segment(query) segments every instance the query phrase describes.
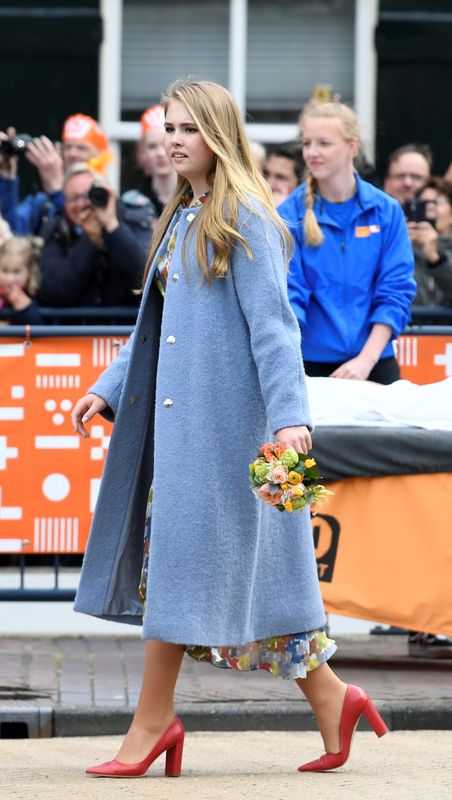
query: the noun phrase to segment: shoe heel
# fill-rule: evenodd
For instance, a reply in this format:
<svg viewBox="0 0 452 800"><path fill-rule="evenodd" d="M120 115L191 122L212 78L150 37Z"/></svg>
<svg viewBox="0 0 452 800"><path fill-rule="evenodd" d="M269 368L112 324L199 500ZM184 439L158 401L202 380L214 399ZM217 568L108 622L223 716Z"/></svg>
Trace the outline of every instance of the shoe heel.
<svg viewBox="0 0 452 800"><path fill-rule="evenodd" d="M369 698L362 712L370 726L371 726L377 736L381 737L386 734L389 730L380 714L370 699Z"/></svg>
<svg viewBox="0 0 452 800"><path fill-rule="evenodd" d="M166 756L165 775L168 777L180 777L181 772L183 749L183 739L166 751Z"/></svg>

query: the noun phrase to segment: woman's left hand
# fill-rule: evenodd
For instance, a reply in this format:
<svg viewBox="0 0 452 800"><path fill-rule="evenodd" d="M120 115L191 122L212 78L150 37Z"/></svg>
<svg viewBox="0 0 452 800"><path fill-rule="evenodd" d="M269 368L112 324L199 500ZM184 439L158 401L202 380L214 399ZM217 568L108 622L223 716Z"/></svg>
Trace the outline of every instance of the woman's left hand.
<svg viewBox="0 0 452 800"><path fill-rule="evenodd" d="M310 433L306 426L294 426L281 429L275 433L275 438L279 443L283 444L285 448L293 448L296 452L306 454L312 449L312 441Z"/></svg>
<svg viewBox="0 0 452 800"><path fill-rule="evenodd" d="M375 365L374 361L361 355L359 355L345 362L330 375L330 377L336 378L360 380L367 380L368 376Z"/></svg>

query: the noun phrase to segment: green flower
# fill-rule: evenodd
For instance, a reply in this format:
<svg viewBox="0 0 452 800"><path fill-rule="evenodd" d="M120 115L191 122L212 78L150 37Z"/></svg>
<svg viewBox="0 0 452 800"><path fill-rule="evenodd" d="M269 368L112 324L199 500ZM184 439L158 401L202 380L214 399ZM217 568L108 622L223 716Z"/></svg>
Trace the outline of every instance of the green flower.
<svg viewBox="0 0 452 800"><path fill-rule="evenodd" d="M254 475L255 479L261 483L265 483L267 481L270 470L269 465L270 464L264 463L255 467L255 471Z"/></svg>
<svg viewBox="0 0 452 800"><path fill-rule="evenodd" d="M292 502L293 510L300 510L304 508L306 504L306 501L304 497L296 497L292 499Z"/></svg>
<svg viewBox="0 0 452 800"><path fill-rule="evenodd" d="M279 459L283 465L287 470L290 470L297 465L298 461L298 455L293 448L288 448L282 455Z"/></svg>

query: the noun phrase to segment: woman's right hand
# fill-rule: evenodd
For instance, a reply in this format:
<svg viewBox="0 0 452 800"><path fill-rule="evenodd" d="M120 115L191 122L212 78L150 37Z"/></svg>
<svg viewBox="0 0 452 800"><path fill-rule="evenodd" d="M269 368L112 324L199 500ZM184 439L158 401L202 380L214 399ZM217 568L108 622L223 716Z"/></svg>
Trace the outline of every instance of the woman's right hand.
<svg viewBox="0 0 452 800"><path fill-rule="evenodd" d="M89 438L90 434L88 430L87 431L83 424L89 421L98 413L102 411L107 407L107 403L100 396L93 394L88 394L79 399L73 408L71 414L71 419L75 432L79 433L84 438Z"/></svg>

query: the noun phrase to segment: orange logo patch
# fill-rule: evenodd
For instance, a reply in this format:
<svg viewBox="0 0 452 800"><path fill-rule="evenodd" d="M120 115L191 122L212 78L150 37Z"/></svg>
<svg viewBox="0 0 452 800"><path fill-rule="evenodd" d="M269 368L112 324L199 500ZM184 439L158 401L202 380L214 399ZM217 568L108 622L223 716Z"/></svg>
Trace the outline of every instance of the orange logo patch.
<svg viewBox="0 0 452 800"><path fill-rule="evenodd" d="M355 226L355 236L358 238L368 238L371 234L380 232L380 225L371 225L369 226Z"/></svg>

